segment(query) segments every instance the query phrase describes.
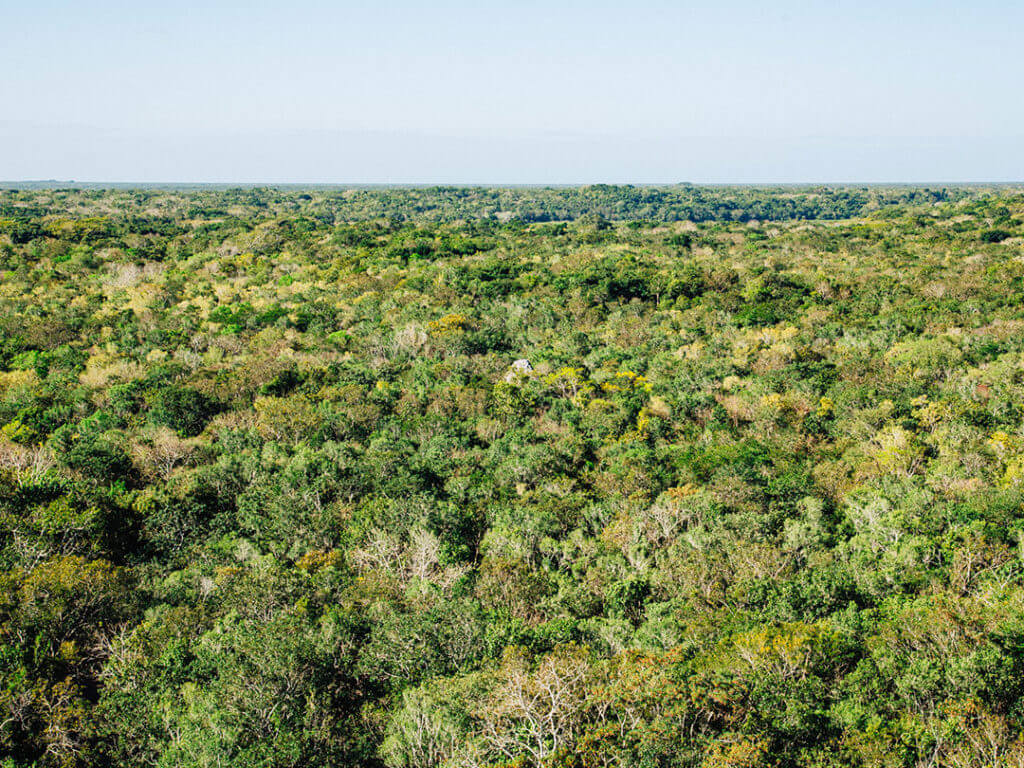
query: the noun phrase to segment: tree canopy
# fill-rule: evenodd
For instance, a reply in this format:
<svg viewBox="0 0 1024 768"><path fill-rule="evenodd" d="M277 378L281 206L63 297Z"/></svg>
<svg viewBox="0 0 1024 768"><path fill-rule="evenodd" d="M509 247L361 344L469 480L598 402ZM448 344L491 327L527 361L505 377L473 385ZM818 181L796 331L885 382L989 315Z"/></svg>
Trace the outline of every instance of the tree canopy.
<svg viewBox="0 0 1024 768"><path fill-rule="evenodd" d="M1024 191L1013 188L711 188L675 187L316 189L25 189L0 191L0 767L99 766L275 766L633 768L1020 765L1024 758Z"/></svg>

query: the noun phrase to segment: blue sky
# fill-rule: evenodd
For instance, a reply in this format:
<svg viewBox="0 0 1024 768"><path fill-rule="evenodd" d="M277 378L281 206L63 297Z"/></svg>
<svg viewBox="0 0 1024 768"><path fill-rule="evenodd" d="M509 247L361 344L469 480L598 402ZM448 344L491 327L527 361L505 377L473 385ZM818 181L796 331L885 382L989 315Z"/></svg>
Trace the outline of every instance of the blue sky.
<svg viewBox="0 0 1024 768"><path fill-rule="evenodd" d="M480 183L910 181L1024 181L1024 100L1019 96L1024 75L1024 4L1018 0L849 2L713 2L520 0L329 2L321 0L151 3L0 0L0 179L64 179L126 181Z"/></svg>

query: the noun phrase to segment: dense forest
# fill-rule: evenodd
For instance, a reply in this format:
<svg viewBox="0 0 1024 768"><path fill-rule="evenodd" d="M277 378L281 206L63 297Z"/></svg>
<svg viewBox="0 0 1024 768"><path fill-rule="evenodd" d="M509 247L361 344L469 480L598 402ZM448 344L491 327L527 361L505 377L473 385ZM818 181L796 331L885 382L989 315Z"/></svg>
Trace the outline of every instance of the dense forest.
<svg viewBox="0 0 1024 768"><path fill-rule="evenodd" d="M136 766L447 768L945 767L1024 766L1024 190L1017 188L714 188L672 187L313 189L13 189L0 192L0 767Z"/></svg>
<svg viewBox="0 0 1024 768"><path fill-rule="evenodd" d="M899 204L923 204L964 199L972 190L961 187L932 189L889 186L851 188L829 187L796 187L769 189L754 187L698 187L690 185L651 187L600 185L558 188L409 187L270 190L251 187L226 190L208 186L183 187L180 194L159 194L162 190L123 188L117 191L87 187L40 194L28 182L0 197L0 218L9 217L27 225L26 216L68 215L71 204L80 216L101 213L108 217L106 235L131 232L147 233L147 227L162 226L161 234L190 232L195 228L183 218L222 222L237 217L231 224L245 227L284 215L308 217L327 224L382 219L392 222L443 223L470 220L520 221L526 223L565 221L601 217L613 220L685 221L689 222L850 218ZM148 221L140 230L139 215Z"/></svg>

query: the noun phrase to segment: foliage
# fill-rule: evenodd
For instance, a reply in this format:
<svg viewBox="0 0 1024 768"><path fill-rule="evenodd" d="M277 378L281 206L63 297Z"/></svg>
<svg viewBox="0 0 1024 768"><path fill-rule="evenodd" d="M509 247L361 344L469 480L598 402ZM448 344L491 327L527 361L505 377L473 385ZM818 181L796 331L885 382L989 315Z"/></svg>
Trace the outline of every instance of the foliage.
<svg viewBox="0 0 1024 768"><path fill-rule="evenodd" d="M1018 189L596 187L562 189L14 189L0 195L0 765L11 768L66 766L274 766L633 768L1019 765L1024 759L1024 262L1024 194Z"/></svg>

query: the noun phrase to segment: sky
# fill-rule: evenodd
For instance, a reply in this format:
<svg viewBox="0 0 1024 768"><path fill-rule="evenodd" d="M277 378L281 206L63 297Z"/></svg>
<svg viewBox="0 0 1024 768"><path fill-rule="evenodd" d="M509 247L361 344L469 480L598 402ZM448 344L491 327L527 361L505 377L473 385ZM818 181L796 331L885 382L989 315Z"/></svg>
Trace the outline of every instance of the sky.
<svg viewBox="0 0 1024 768"><path fill-rule="evenodd" d="M0 0L0 178L130 182L507 184L641 183L959 182L1024 181L1024 44L1024 3L1019 0L857 0L695 1L494 0L345 0L128 2L124 0Z"/></svg>

